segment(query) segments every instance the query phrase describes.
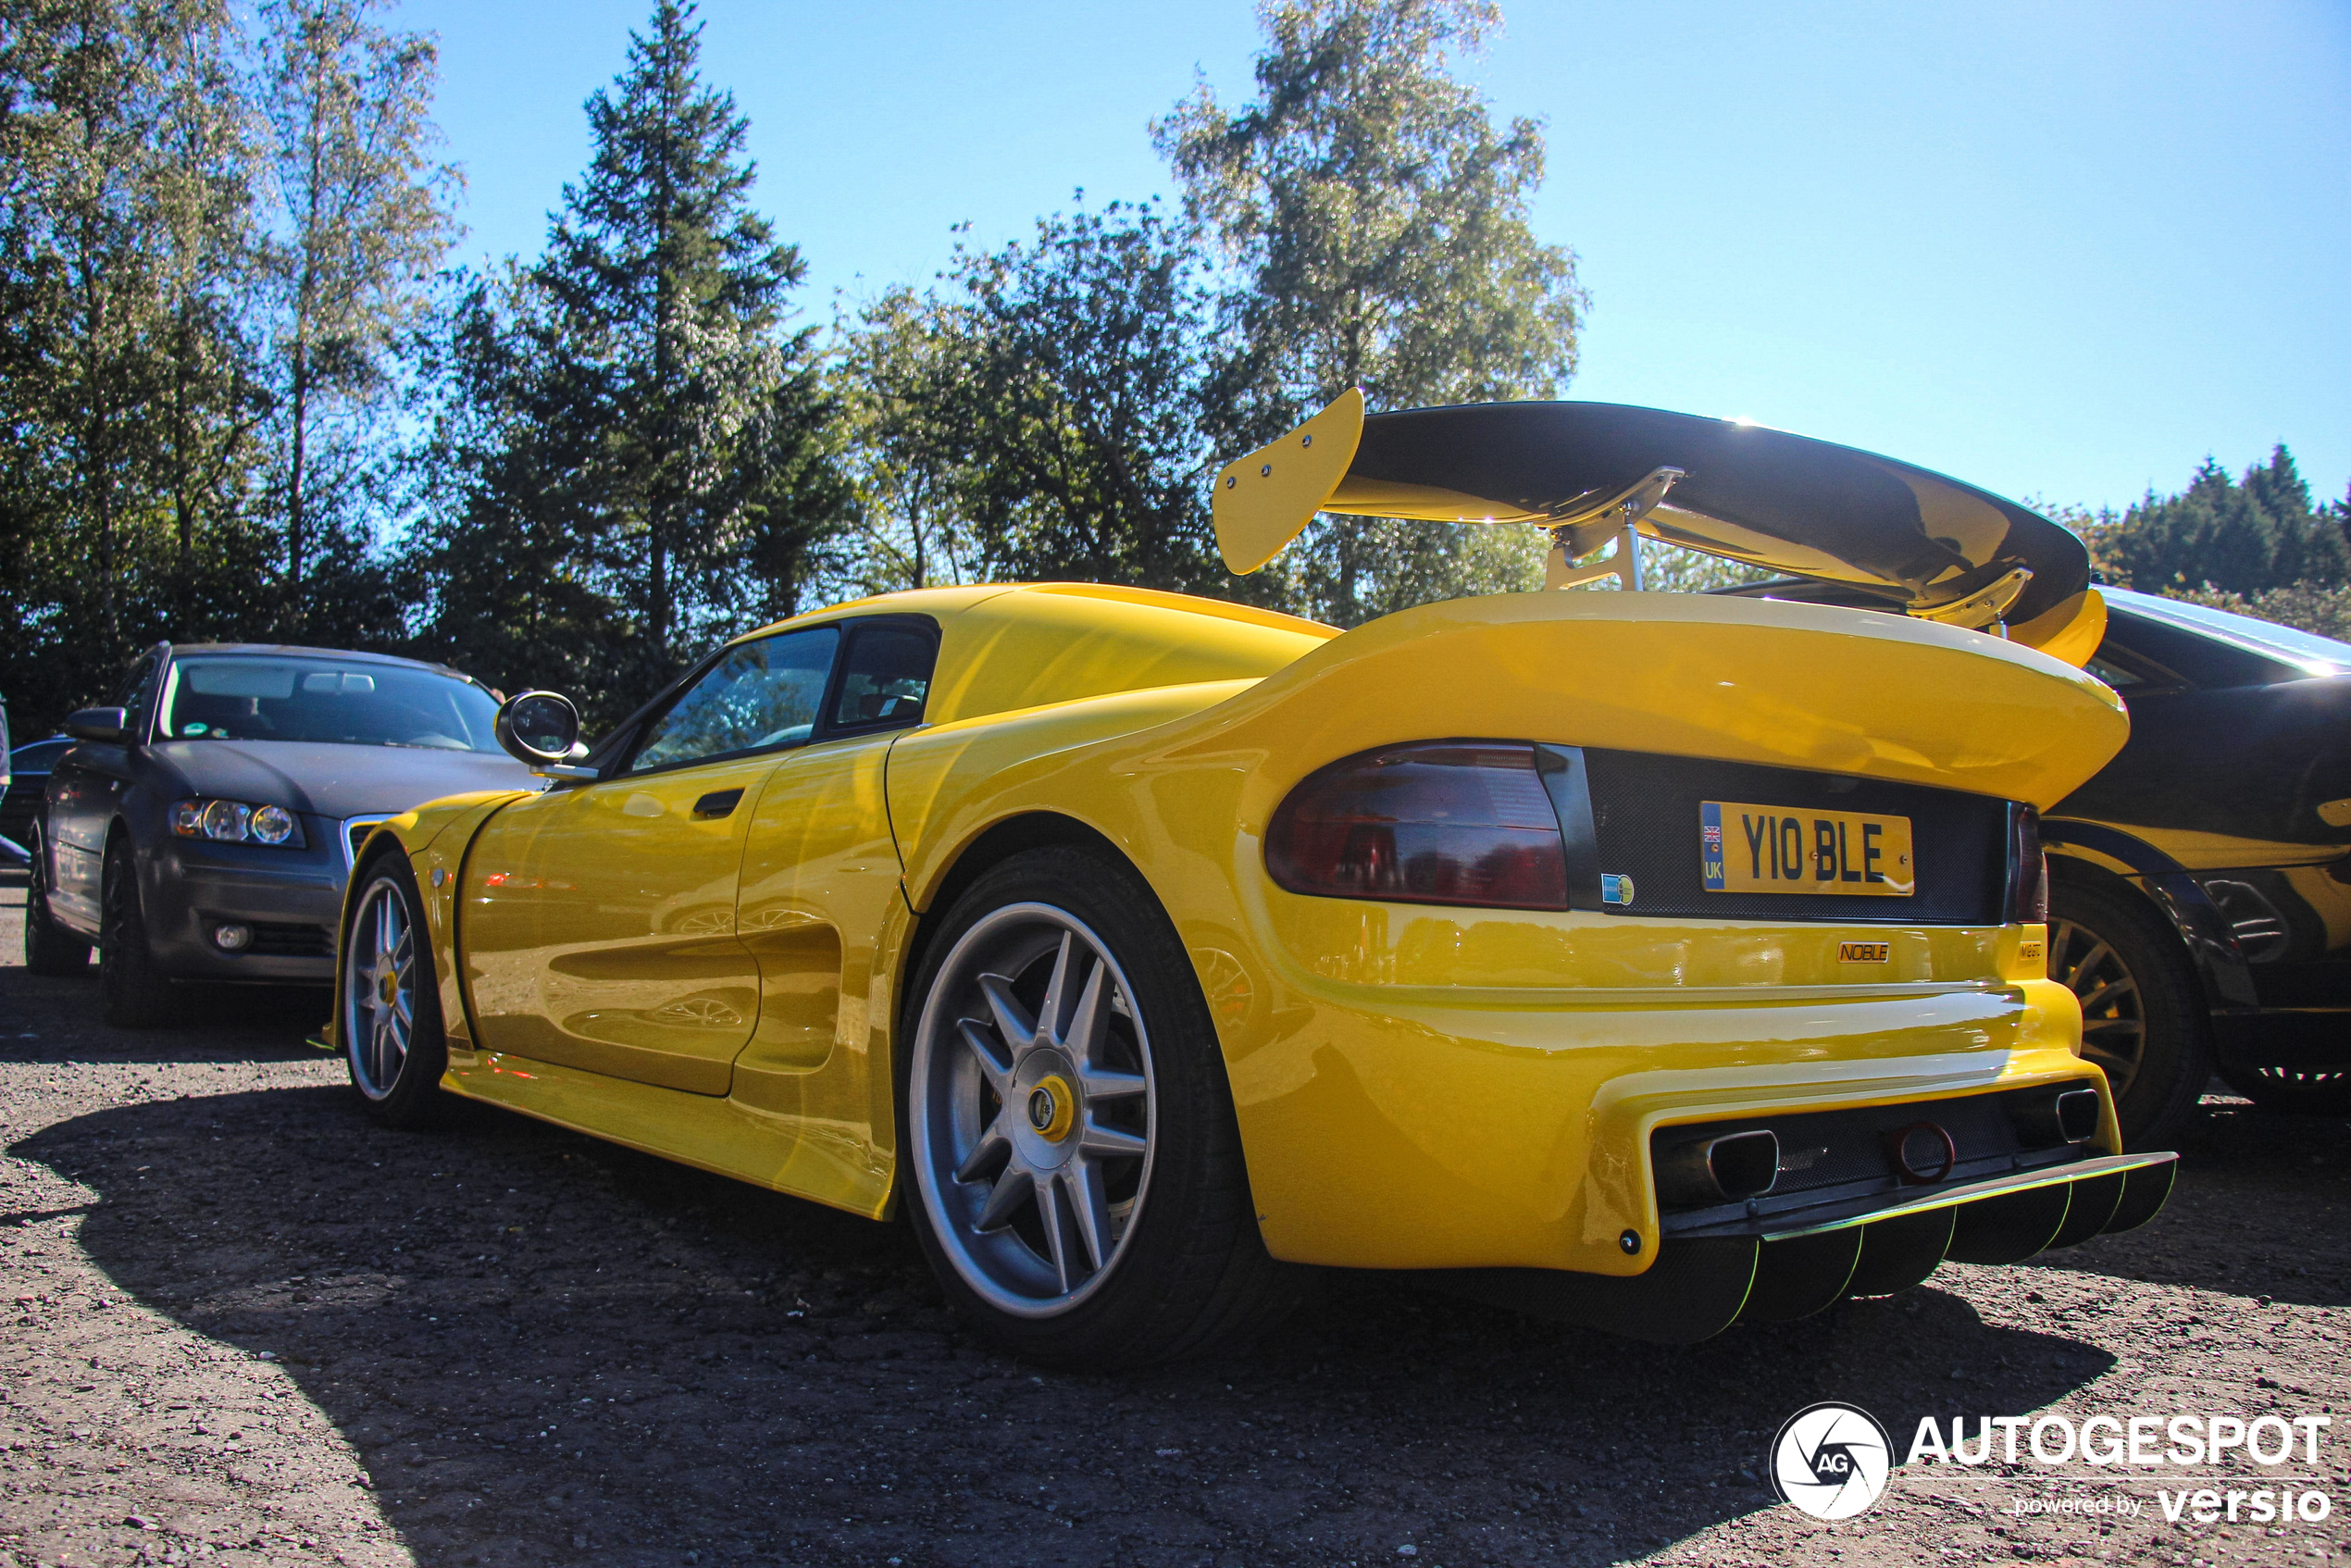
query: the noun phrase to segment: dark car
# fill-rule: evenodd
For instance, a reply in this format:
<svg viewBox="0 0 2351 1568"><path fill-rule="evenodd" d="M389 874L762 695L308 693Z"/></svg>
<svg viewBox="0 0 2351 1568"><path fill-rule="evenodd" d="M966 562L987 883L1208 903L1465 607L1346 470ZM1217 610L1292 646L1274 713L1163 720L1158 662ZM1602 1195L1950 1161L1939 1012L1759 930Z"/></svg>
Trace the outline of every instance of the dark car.
<svg viewBox="0 0 2351 1568"><path fill-rule="evenodd" d="M473 679L442 667L382 655L283 646L158 644L130 671L116 706L80 710L66 725L74 743L55 763L34 823L24 938L28 967L52 975L79 969L96 944L106 1018L116 1025L152 1026L168 1015L173 979L330 983L341 898L356 844L376 823L431 799L475 790L536 789L538 781L501 749L492 730L498 697Z"/></svg>
<svg viewBox="0 0 2351 1568"><path fill-rule="evenodd" d="M2351 644L2182 602L2106 588L2107 631L2087 668L2123 695L2133 725L2125 749L2042 822L2051 871L2050 970L2082 999L2084 1053L2106 1068L2132 1146L2164 1146L2192 1113L2212 1072L2258 1105L2284 1111L2351 1114Z"/></svg>
<svg viewBox="0 0 2351 1568"><path fill-rule="evenodd" d="M50 772L57 757L75 743L69 737L58 736L17 746L8 755L8 771L5 791L0 791L0 837L21 848L30 842L33 818L43 796Z"/></svg>
<svg viewBox="0 0 2351 1568"><path fill-rule="evenodd" d="M14 798L14 758L5 700L0 700L0 803ZM19 842L10 835L4 806L0 806L0 865L14 869L24 865L26 856Z"/></svg>

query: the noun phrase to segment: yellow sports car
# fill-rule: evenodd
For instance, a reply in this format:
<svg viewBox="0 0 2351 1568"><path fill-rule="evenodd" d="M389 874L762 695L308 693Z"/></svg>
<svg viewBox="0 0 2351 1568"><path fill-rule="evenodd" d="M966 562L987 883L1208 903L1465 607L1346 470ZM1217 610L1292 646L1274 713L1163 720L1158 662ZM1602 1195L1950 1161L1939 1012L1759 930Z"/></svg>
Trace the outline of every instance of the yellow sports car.
<svg viewBox="0 0 2351 1568"><path fill-rule="evenodd" d="M1611 573L1637 590L1641 542L1658 539L1858 591L1901 613L1687 593L1542 591L1427 604L1346 632L1242 605L1114 586L987 585L896 594L804 615L724 646L589 751L563 698L527 693L501 710L500 735L549 785L440 801L384 823L362 846L345 899L335 1030L359 1093L394 1125L459 1094L875 1218L905 1210L952 1304L1022 1354L1095 1368L1187 1352L1262 1328L1318 1266L1389 1271L1566 1321L1674 1341L1911 1286L1947 1258L1998 1263L2146 1221L2170 1189L2171 1154L2123 1154L2103 1074L2082 1057L2076 1000L2046 976L2036 815L2099 769L2126 737L2115 693L2081 671L2103 621L2078 541L2013 504L1905 464L1767 429L1610 404L1510 404L1366 415L1353 393L1216 478L1217 537L1234 570L1258 568L1320 512L1531 524L1551 531L1555 588Z"/></svg>

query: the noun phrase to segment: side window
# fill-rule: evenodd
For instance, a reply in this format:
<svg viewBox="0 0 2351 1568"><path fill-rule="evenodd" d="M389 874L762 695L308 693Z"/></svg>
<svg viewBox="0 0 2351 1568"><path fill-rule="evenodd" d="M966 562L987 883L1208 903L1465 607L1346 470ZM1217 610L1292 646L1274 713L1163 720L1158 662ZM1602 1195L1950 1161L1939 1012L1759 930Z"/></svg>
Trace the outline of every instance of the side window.
<svg viewBox="0 0 2351 1568"><path fill-rule="evenodd" d="M733 648L649 727L628 771L636 772L806 741L817 718L840 636L836 628L825 627L763 639Z"/></svg>
<svg viewBox="0 0 2351 1568"><path fill-rule="evenodd" d="M897 728L920 722L935 660L935 645L931 638L910 627L884 625L859 628L852 636L830 723L834 729Z"/></svg>

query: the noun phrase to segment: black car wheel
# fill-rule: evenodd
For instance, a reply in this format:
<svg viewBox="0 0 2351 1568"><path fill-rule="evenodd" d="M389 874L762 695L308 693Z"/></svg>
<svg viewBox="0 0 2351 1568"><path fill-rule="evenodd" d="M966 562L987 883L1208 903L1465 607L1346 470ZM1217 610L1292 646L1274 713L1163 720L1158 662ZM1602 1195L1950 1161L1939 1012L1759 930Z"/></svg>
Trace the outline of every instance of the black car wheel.
<svg viewBox="0 0 2351 1568"><path fill-rule="evenodd" d="M33 974L50 977L79 975L86 968L92 944L58 924L49 911L45 885L45 851L36 828L31 835L31 861L23 930L23 952L26 967Z"/></svg>
<svg viewBox="0 0 2351 1568"><path fill-rule="evenodd" d="M99 978L103 1020L115 1027L152 1028L169 1021L173 1009L172 985L155 966L145 929L133 855L127 839L118 835L108 846L102 873Z"/></svg>
<svg viewBox="0 0 2351 1568"><path fill-rule="evenodd" d="M2068 879L2054 882L2049 915L2049 974L2074 992L2084 1014L2083 1055L2106 1070L2127 1150L2167 1148L2192 1118L2211 1072L2211 1055L2203 993L2177 932L2135 893Z"/></svg>
<svg viewBox="0 0 2351 1568"><path fill-rule="evenodd" d="M417 883L404 858L387 853L362 869L363 885L343 938L338 1029L353 1084L372 1117L390 1126L417 1126L430 1121L441 1103L440 1080L447 1065L446 1041L430 944Z"/></svg>
<svg viewBox="0 0 2351 1568"><path fill-rule="evenodd" d="M2264 1110L2291 1114L2327 1115L2351 1115L2351 1072L2260 1067L2224 1071L2222 1076L2229 1086Z"/></svg>
<svg viewBox="0 0 2351 1568"><path fill-rule="evenodd" d="M1233 1343L1263 1330L1293 1306L1307 1274L1270 1259L1257 1231L1228 1086L1212 1021L1188 957L1148 886L1127 866L1074 848L1050 848L1019 855L985 872L951 909L912 987L901 1060L902 1191L918 1238L952 1306L1013 1351L1046 1363L1089 1370L1142 1363Z"/></svg>

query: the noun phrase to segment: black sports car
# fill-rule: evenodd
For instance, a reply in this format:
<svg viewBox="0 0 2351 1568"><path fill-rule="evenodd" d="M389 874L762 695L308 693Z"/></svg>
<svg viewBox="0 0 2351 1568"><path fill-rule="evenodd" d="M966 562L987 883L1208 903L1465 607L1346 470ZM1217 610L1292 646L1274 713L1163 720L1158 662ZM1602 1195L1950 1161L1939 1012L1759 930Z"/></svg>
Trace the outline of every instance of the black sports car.
<svg viewBox="0 0 2351 1568"><path fill-rule="evenodd" d="M96 944L106 1019L119 1026L152 1026L168 1015L174 978L330 983L341 899L356 844L375 823L429 800L471 790L536 789L539 781L501 749L492 732L498 696L468 678L438 666L379 655L294 647L162 644L130 671L117 706L80 710L66 725L75 743L56 761L31 829L32 867L25 920L26 964L39 974L78 970Z"/></svg>
<svg viewBox="0 0 2351 1568"><path fill-rule="evenodd" d="M2351 645L2201 606L2108 588L2106 636L2086 668L2122 693L2132 720L2131 740L2111 763L2042 820L2051 872L2050 970L2082 999L2085 1053L2106 1068L2131 1147L2168 1147L2213 1073L2259 1105L2281 1110L2351 1114Z"/></svg>

